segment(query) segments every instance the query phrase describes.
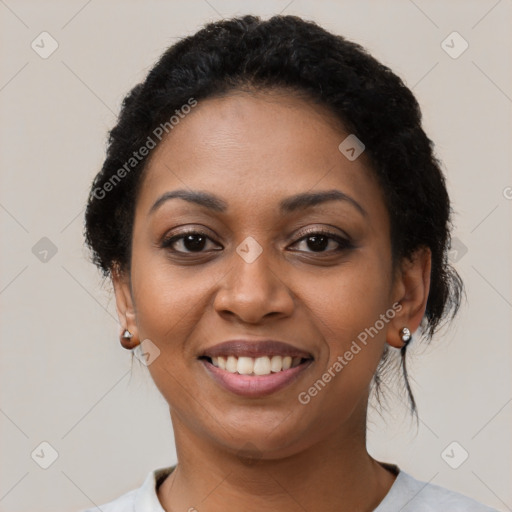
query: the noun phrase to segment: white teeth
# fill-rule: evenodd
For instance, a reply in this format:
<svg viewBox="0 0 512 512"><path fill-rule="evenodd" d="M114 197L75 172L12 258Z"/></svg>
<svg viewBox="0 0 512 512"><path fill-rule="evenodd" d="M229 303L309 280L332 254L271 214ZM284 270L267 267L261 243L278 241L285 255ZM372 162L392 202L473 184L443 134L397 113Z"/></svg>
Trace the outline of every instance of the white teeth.
<svg viewBox="0 0 512 512"><path fill-rule="evenodd" d="M265 356L255 358L243 356L239 357L231 356L225 357L221 356L210 358L213 365L231 373L237 373L243 375L267 375L296 367L301 363L302 359L301 357L282 356L276 355L271 357Z"/></svg>
<svg viewBox="0 0 512 512"><path fill-rule="evenodd" d="M238 360L237 366L237 370L239 374L248 375L252 373L253 373L254 364L254 360L252 358L248 357L239 357Z"/></svg>
<svg viewBox="0 0 512 512"><path fill-rule="evenodd" d="M253 371L255 375L267 375L271 373L271 369L270 360L268 357L264 356L265 357L260 357L255 359Z"/></svg>
<svg viewBox="0 0 512 512"><path fill-rule="evenodd" d="M238 362L236 357L232 356L228 356L226 363L226 371L233 373L237 372L237 364ZM212 358L212 362L213 360L215 358Z"/></svg>
<svg viewBox="0 0 512 512"><path fill-rule="evenodd" d="M282 357L277 355L273 356L270 362L272 372L278 372L282 370Z"/></svg>

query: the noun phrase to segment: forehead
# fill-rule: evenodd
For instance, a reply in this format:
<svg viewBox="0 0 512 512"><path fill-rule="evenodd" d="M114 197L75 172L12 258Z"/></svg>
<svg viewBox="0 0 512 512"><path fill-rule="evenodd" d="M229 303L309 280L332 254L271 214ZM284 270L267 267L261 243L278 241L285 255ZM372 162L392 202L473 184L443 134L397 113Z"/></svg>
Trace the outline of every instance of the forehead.
<svg viewBox="0 0 512 512"><path fill-rule="evenodd" d="M336 188L365 204L378 216L384 213L380 189L364 154L352 162L340 152L339 145L348 135L340 121L324 106L284 92L236 92L223 96L199 101L197 106L179 121L151 154L137 207L147 212L162 193L176 189L206 190L225 199L231 205L263 205L278 201L284 197L302 192Z"/></svg>

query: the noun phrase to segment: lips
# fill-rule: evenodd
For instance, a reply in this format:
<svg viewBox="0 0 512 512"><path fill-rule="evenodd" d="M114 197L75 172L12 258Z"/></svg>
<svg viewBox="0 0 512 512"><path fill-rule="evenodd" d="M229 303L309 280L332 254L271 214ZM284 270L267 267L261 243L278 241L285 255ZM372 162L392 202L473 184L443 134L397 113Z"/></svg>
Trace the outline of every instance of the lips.
<svg viewBox="0 0 512 512"><path fill-rule="evenodd" d="M209 375L224 388L233 393L249 397L260 397L274 393L283 388L295 380L310 366L314 359L312 354L290 344L274 340L249 341L245 340L230 340L206 349L198 358L203 364Z"/></svg>
<svg viewBox="0 0 512 512"><path fill-rule="evenodd" d="M265 356L270 357L275 356L279 356L283 357L288 356L293 358L298 357L304 359L313 359L312 354L287 343L273 340L247 341L249 340L230 340L206 349L201 355L201 357L213 358L221 356L226 358L230 356L238 357L247 357L256 358Z"/></svg>

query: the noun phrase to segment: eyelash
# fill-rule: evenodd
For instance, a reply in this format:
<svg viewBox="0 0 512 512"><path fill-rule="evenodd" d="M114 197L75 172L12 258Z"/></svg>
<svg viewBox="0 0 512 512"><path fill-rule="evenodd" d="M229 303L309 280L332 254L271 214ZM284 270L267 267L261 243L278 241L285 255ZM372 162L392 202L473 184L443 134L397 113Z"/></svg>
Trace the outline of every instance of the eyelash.
<svg viewBox="0 0 512 512"><path fill-rule="evenodd" d="M329 251L321 251L317 252L313 251L304 251L313 254L321 254L336 253L353 248L354 246L349 240L327 230L320 228L316 228L303 232L300 237L294 244L313 236L324 236L338 243L339 247L336 249ZM161 248L167 249L176 254L200 254L205 251L188 251L190 252L178 251L171 248L173 244L189 235L198 235L207 239L213 241L206 233L198 230L189 230L173 236L163 239L161 244Z"/></svg>

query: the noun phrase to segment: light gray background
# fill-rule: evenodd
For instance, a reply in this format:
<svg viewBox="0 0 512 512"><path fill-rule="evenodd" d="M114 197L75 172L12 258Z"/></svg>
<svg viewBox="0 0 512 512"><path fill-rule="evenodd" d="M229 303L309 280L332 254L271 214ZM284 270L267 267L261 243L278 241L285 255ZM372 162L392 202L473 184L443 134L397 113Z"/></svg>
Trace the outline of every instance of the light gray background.
<svg viewBox="0 0 512 512"><path fill-rule="evenodd" d="M418 432L407 418L406 408L396 398L393 414L370 416L369 451L380 460L394 463L421 479L457 490L504 511L512 510L511 475L512 448L511 331L512 303L511 268L512 198L511 150L512 0L448 1L245 1L223 0L160 1L80 0L54 2L0 0L1 76L0 80L1 138L0 232L2 251L0 263L1 365L0 412L1 448L0 512L74 511L106 502L141 484L148 471L176 462L168 408L143 366L135 365L131 374L130 355L118 342L118 326L111 290L87 258L82 239L83 208L91 180L103 162L107 129L112 128L124 94L141 80L166 47L180 37L194 32L205 22L238 14L298 14L365 45L371 53L398 73L413 90L422 106L426 131L436 143L438 156L443 160L454 208L459 252L452 257L467 286L468 300L453 326L441 333L428 349L415 348L410 369L421 418ZM30 46L43 30L49 32L60 46L48 59L42 59ZM455 30L469 43L469 48L455 60L446 53L440 43ZM58 459L45 471L30 456L44 440L58 452ZM470 456L458 469L452 469L440 454L455 440ZM31 250L42 237L48 237L59 251L43 263ZM449 455L456 459L463 453L457 445Z"/></svg>

